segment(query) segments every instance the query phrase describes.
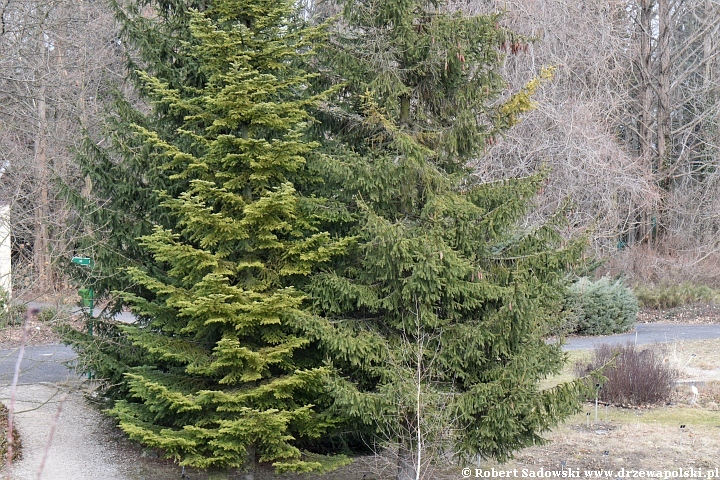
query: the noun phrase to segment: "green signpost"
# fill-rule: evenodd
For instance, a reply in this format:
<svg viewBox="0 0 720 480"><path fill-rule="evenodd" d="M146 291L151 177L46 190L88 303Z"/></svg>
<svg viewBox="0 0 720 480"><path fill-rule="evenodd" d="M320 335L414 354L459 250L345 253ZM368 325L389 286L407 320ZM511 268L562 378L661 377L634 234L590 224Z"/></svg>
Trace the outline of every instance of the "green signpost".
<svg viewBox="0 0 720 480"><path fill-rule="evenodd" d="M86 306L89 309L87 325L88 333L91 337L93 334L93 321L94 299L94 290L91 288L82 288L78 290L81 299L80 305L83 310ZM71 260L72 263L77 265L87 267L92 270L94 266L94 261L88 257L73 257ZM88 379L92 378L92 373L88 371Z"/></svg>
<svg viewBox="0 0 720 480"><path fill-rule="evenodd" d="M89 307L89 315L88 330L90 335L92 335L92 323L94 304L94 292L92 288L81 288L78 292L81 298L81 307ZM71 262L80 266L85 266L91 269L94 267L94 263L92 259L88 257L72 257Z"/></svg>
<svg viewBox="0 0 720 480"><path fill-rule="evenodd" d="M94 291L90 288L83 288L78 291L81 297L81 306L85 307L89 307L92 315L93 304L94 296ZM81 266L88 266L91 270L94 266L94 262L90 258L86 257L73 257L71 260L72 263Z"/></svg>

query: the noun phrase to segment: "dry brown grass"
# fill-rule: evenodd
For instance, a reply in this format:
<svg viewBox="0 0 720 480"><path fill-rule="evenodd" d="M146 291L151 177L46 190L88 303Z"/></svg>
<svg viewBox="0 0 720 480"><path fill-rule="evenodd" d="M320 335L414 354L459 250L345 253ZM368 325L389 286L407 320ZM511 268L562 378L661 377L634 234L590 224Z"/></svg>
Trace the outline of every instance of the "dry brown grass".
<svg viewBox="0 0 720 480"><path fill-rule="evenodd" d="M482 468L525 468L531 471L538 471L542 468L556 470L564 463L566 468L582 470L657 469L700 468L707 469L720 467L720 414L720 339L676 342L665 346L649 346L644 348L657 348L664 353L663 360L679 371L680 381L674 391L669 405L646 409L630 409L600 406L596 423L594 404L586 404L583 413L574 416L545 436L548 441L546 445L531 447L518 453L516 459L504 464L486 462ZM577 360L587 360L590 352L571 352L570 363L562 373L546 382L548 386L571 378L571 365ZM693 403L692 384L699 389L699 397ZM457 473L446 478L459 478Z"/></svg>
<svg viewBox="0 0 720 480"><path fill-rule="evenodd" d="M716 380L720 380L720 339L715 339L711 340L685 341L675 342L667 345L665 360L672 367L677 369L680 382L686 383L699 382L710 382Z"/></svg>
<svg viewBox="0 0 720 480"><path fill-rule="evenodd" d="M61 325L70 325L78 329L84 329L86 321L81 315L72 315L60 313L44 319L39 312L31 312L26 318L28 325L27 335L24 340L26 345L30 346L35 345L43 345L56 343L60 343L60 338L55 332L54 328ZM19 346L23 340L24 324L9 326L3 326L0 330L0 348L15 348Z"/></svg>
<svg viewBox="0 0 720 480"><path fill-rule="evenodd" d="M501 468L514 467L537 470L541 467L548 469L558 469L563 461L568 468L583 470L608 469L640 469L715 468L720 462L716 453L720 450L720 437L717 433L720 421L717 415L701 408L679 407L666 407L650 410L629 410L609 408L606 417L605 408L600 409L600 422L594 422L594 406L588 405L585 412L574 417L547 436L549 443L544 446L533 447L520 452L515 460L507 463ZM589 428L586 421L589 412L591 420ZM501 465L488 463L487 467Z"/></svg>
<svg viewBox="0 0 720 480"><path fill-rule="evenodd" d="M8 448L7 434L8 430L8 411L4 404L0 404L0 459L2 459L2 465L4 465L4 460L7 458ZM13 427L12 443L13 461L20 459L22 456L21 441L16 428Z"/></svg>

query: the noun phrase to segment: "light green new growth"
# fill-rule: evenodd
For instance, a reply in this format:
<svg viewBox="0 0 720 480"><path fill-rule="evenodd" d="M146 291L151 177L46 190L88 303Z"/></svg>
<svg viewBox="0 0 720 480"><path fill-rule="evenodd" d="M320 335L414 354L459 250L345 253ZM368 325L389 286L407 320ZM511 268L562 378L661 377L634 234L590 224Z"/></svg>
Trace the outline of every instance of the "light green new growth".
<svg viewBox="0 0 720 480"><path fill-rule="evenodd" d="M290 28L291 2L216 0L210 8L192 15L190 41L182 44L180 54L206 81L198 88L173 87L153 75L141 75L155 104L184 118L175 138L162 138L158 133L139 127L136 131L156 150L173 179L187 186L177 194L158 192L162 207L175 225L169 228L158 227L140 243L152 256L161 272L132 267L128 272L134 281L155 295L150 301L129 293L124 296L136 315L149 321L121 329L131 344L145 352L145 366L131 368L125 376L129 395L110 410L127 435L176 458L182 466L252 468L259 462L270 462L280 471L317 471L339 462L316 455L306 458L298 444L321 435L339 420L316 406L331 373L313 351L307 329L325 321L306 313L304 294L295 285L344 250L348 241L337 241L321 230L307 208L309 201L321 205L323 199L307 200L294 187L310 182L305 157L318 145L305 139L309 109L326 94L312 96L306 88L312 75L295 66L309 51L308 37L318 37L314 30Z"/></svg>

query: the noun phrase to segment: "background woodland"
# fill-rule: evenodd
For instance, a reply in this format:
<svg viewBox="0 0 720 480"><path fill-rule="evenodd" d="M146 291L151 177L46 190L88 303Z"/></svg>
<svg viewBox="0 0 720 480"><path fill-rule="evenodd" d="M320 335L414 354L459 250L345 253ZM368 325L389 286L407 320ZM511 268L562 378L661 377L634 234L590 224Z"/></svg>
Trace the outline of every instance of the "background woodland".
<svg viewBox="0 0 720 480"><path fill-rule="evenodd" d="M451 7L471 13L504 12L500 21L530 41L506 45L507 56L502 73L511 84L507 96L517 91L544 66L557 66L556 75L535 95L538 107L505 135L488 143L487 153L472 162L477 176L485 181L526 175L546 166L550 172L537 212L551 212L568 196L573 203L572 223L567 233L589 232L592 239L589 254L607 260L604 268L614 274L625 273L632 282L657 282L678 279L718 284L719 171L718 90L720 39L720 2L708 0L689 2L670 0L609 1L525 0L489 1L451 2ZM84 132L98 132L114 90L131 95L118 27L110 7L101 1L5 0L0 7L0 161L2 165L0 201L11 204L16 288L61 288L65 281L61 259L72 253L76 240L83 234L58 187L57 179L91 190L91 184L79 175L74 159ZM330 3L308 4L307 15L325 17L339 10Z"/></svg>

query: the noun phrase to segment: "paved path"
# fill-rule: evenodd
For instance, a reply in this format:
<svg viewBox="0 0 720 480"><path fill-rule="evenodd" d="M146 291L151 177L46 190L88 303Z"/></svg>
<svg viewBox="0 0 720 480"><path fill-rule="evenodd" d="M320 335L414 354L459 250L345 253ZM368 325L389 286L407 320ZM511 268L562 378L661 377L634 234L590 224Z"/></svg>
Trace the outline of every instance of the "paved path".
<svg viewBox="0 0 720 480"><path fill-rule="evenodd" d="M576 337L568 339L564 346L564 350L579 350L592 349L596 344L605 343L614 345L625 344L629 342L638 344L667 343L677 341L715 339L720 338L720 324L702 324L694 325L655 323L649 324L637 324L634 332L609 336L591 337Z"/></svg>
<svg viewBox="0 0 720 480"><path fill-rule="evenodd" d="M41 302L35 302L31 301L29 302L23 302L27 307L29 309L39 309L52 308L61 310L70 314L76 314L89 310L76 305L58 305L53 303ZM121 312L116 314L113 318L124 323L132 323L136 320L133 314L129 312ZM98 308L94 308L92 314L95 317L102 313L102 309Z"/></svg>
<svg viewBox="0 0 720 480"><path fill-rule="evenodd" d="M59 383L63 383L80 378L64 365L64 363L77 357L75 353L69 346L53 344L51 345L33 346L25 347L19 373L18 384ZM20 348L0 350L0 385L8 385L12 384L15 370L20 352Z"/></svg>
<svg viewBox="0 0 720 480"><path fill-rule="evenodd" d="M148 478L137 474L136 461L126 458L122 450L114 449L113 440L102 427L111 428L106 418L97 410L88 405L82 393L71 385L34 384L17 386L13 395L9 386L0 390L0 401L9 406L14 395L15 424L22 440L22 458L14 463L9 477L13 480L95 480L122 480Z"/></svg>
<svg viewBox="0 0 720 480"><path fill-rule="evenodd" d="M75 357L75 352L63 345L28 346L24 349L18 385L13 389L12 380L20 349L0 350L0 401L15 412L14 422L22 442L22 458L13 463L10 476L0 470L0 480L174 480L180 478L181 469L175 465L141 456L142 448L130 442L113 425L113 421L87 401L85 390L92 386L65 367L62 363ZM193 479L208 478L195 475Z"/></svg>

